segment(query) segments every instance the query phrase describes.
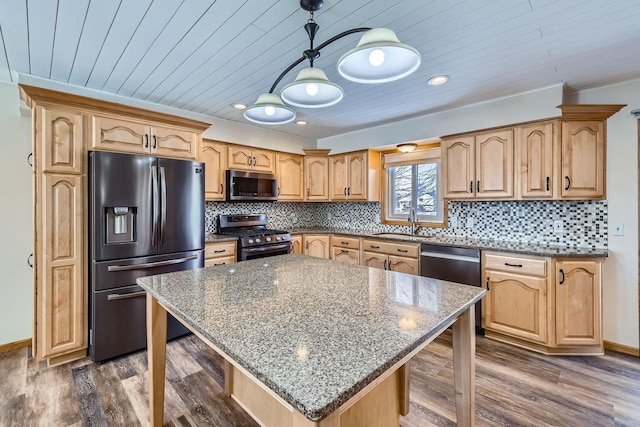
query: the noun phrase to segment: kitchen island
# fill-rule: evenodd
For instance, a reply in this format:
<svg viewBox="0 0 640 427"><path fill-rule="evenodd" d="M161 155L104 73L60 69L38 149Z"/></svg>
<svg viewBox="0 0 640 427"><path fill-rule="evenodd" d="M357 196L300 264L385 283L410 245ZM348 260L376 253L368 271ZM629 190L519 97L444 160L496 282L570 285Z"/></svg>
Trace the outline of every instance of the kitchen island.
<svg viewBox="0 0 640 427"><path fill-rule="evenodd" d="M225 391L262 424L268 426L398 426L400 416L409 412L409 360L449 326L453 324L455 388L458 425L473 425L474 416L475 336L472 321L474 305L485 293L483 289L423 277L351 265L300 255L283 255L227 265L140 278L137 283L147 291L147 311L150 411L151 425L162 425L163 419L167 312L174 315L225 359Z"/></svg>

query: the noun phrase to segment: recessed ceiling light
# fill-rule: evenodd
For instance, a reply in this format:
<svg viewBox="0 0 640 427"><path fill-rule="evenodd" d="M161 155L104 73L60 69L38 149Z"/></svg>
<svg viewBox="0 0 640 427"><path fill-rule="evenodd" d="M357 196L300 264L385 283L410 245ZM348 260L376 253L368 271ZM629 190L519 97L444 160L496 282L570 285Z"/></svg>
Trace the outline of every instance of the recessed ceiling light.
<svg viewBox="0 0 640 427"><path fill-rule="evenodd" d="M434 86L441 85L446 83L450 80L449 76L445 75L439 75L430 78L427 83L430 85Z"/></svg>
<svg viewBox="0 0 640 427"><path fill-rule="evenodd" d="M308 122L303 120L300 120L296 121L296 124L302 126L309 124L308 123Z"/></svg>
<svg viewBox="0 0 640 427"><path fill-rule="evenodd" d="M246 105L239 103L234 103L236 104L232 104L233 108L240 110L242 110L246 109Z"/></svg>

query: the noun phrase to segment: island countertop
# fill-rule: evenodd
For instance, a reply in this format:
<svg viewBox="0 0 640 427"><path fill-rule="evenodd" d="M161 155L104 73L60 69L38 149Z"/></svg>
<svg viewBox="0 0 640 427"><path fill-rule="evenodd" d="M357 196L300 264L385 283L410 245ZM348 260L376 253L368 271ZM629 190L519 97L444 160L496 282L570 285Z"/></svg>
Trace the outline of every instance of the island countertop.
<svg viewBox="0 0 640 427"><path fill-rule="evenodd" d="M319 421L326 417L379 376L455 319L485 294L483 289L429 278L347 264L311 257L291 254L253 260L234 264L140 278L138 284L170 311L174 313L310 420Z"/></svg>

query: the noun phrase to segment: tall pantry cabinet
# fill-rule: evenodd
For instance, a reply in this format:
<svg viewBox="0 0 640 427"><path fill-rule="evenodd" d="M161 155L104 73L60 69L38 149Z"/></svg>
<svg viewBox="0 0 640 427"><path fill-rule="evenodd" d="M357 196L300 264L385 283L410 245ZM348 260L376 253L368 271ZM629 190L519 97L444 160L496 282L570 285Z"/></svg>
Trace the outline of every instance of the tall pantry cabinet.
<svg viewBox="0 0 640 427"><path fill-rule="evenodd" d="M88 278L89 274L88 251L88 151L94 149L121 152L143 152L165 157L194 158L201 143L201 134L210 124L48 90L20 85L21 98L32 108L33 136L34 203L34 320L32 354L39 360L45 360L52 366L85 357L89 343L88 328ZM125 134L128 145L110 144ZM138 139L130 130L135 128L142 129ZM109 117L108 123L100 118Z"/></svg>

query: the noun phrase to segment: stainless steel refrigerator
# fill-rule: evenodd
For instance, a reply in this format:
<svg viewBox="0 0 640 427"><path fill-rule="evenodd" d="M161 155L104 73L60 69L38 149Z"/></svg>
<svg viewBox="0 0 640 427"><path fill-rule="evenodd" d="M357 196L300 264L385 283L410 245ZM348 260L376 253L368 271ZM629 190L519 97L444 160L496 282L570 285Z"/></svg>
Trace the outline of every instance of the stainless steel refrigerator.
<svg viewBox="0 0 640 427"><path fill-rule="evenodd" d="M137 277L203 267L204 263L204 164L199 162L95 151L89 153L90 236L89 247L90 270L89 311L90 354L96 363L146 347L146 294L136 283ZM168 340L183 335L189 331L171 316L168 320Z"/></svg>

